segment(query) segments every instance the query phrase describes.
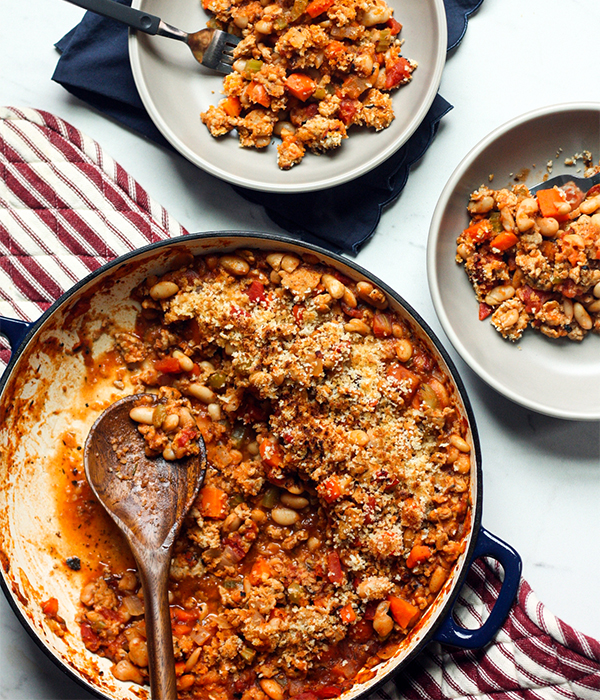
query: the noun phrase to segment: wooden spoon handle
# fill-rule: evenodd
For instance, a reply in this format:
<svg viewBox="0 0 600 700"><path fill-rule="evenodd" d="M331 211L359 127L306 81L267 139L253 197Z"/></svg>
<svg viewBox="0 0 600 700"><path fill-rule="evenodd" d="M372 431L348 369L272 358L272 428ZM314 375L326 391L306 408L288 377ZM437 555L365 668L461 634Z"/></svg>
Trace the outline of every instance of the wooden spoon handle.
<svg viewBox="0 0 600 700"><path fill-rule="evenodd" d="M177 700L175 665L167 586L170 561L170 552L161 551L148 555L147 551L141 558L136 557L144 595L146 631L149 660L149 670L151 694L152 700Z"/></svg>

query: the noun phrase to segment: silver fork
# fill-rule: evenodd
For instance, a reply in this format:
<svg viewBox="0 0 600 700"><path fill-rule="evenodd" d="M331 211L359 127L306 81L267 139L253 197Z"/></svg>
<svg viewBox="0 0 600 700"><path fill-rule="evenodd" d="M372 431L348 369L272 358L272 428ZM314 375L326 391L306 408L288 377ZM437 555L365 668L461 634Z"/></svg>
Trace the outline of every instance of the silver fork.
<svg viewBox="0 0 600 700"><path fill-rule="evenodd" d="M547 180L529 188L530 192L534 194L538 191L544 189L550 189L555 186L560 187L568 182L574 182L585 194L593 186L600 183L600 172L590 177L578 177L566 173L564 174L555 176Z"/></svg>
<svg viewBox="0 0 600 700"><path fill-rule="evenodd" d="M127 6L113 0L68 0L66 1L100 15L114 19L125 24L130 27L148 34L163 36L184 42L188 45L197 61L210 69L226 74L232 72L233 52L241 38L221 30L206 28L190 34L166 23L158 17Z"/></svg>

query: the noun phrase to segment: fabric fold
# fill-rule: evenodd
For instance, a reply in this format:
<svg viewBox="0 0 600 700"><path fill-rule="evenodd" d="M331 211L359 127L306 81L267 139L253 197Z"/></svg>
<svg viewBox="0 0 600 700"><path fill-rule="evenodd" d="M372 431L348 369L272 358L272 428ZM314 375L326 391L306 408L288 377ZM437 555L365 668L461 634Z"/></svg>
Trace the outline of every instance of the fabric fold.
<svg viewBox="0 0 600 700"><path fill-rule="evenodd" d="M423 157L434 139L441 119L452 107L439 94L420 127L404 146L381 165L354 181L330 189L303 194L262 193L238 187L233 188L248 201L262 205L271 219L278 225L300 239L316 242L332 249L356 253L374 233L384 207L396 199L405 185L412 165ZM129 62L127 28L118 22L88 12L79 24L55 45L61 54L52 78L74 95L99 111L163 146L170 147L153 123L144 108L136 88ZM447 18L449 51L457 47L465 33L469 16L478 9L483 0L444 0ZM131 0L117 0L129 5Z"/></svg>

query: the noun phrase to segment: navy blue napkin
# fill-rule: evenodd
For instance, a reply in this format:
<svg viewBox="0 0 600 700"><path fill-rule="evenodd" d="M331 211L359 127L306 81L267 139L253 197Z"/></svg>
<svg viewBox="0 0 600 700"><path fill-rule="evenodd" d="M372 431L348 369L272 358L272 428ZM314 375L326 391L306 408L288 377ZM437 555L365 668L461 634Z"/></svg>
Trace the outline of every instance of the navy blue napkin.
<svg viewBox="0 0 600 700"><path fill-rule="evenodd" d="M330 189L304 194L283 194L264 193L237 187L233 188L247 200L262 205L271 219L296 237L321 244L334 250L356 252L374 233L384 207L396 199L406 184L411 166L422 157L434 138L441 119L453 107L438 94L423 122L407 143L385 162L372 171L353 181ZM52 78L71 93L105 114L162 145L171 148L153 123L144 108L136 88L130 66L128 52L127 27L115 21L87 12L80 23L55 45L61 54ZM457 47L466 31L468 17L479 8L483 0L445 0L448 29L448 52ZM130 0L117 0L124 4L130 4Z"/></svg>

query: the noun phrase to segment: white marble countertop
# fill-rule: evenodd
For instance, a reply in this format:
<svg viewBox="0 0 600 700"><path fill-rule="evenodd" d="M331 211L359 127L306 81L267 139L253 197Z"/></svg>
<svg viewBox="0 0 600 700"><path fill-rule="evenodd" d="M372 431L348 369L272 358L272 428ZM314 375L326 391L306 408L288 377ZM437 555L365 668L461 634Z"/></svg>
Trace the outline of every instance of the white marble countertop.
<svg viewBox="0 0 600 700"><path fill-rule="evenodd" d="M484 527L514 546L523 557L524 576L549 610L579 630L600 640L600 607L596 601L600 571L600 422L568 422L533 413L508 401L478 379L456 355L443 334L431 303L426 278L426 243L430 219L441 190L457 164L475 144L496 127L522 113L551 104L574 101L600 101L600 85L596 69L600 62L600 43L595 39L600 21L599 0L487 0L473 17L461 46L448 58L440 93L454 105L424 159L416 166L400 198L386 209L374 237L359 253L356 260L399 291L438 333L456 361L472 402L481 438L484 474ZM0 28L0 105L41 108L56 114L97 140L147 191L190 231L233 229L278 231L261 208L248 204L227 185L88 108L50 80L58 57L52 45L78 21L83 11L60 0L3 0ZM1 595L0 600L0 698L21 699L83 698L88 696L56 668L32 642Z"/></svg>

